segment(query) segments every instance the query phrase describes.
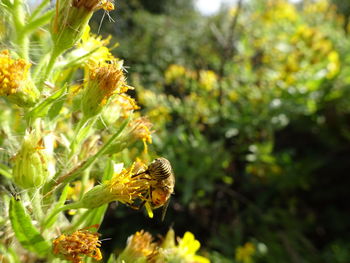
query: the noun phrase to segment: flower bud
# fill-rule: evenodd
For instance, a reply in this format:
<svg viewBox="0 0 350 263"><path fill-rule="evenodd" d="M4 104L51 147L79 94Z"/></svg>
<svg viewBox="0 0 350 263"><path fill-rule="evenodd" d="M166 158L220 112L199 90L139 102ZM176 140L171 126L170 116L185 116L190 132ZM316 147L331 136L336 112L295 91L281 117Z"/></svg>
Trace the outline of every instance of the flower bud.
<svg viewBox="0 0 350 263"><path fill-rule="evenodd" d="M85 28L88 24L93 12L99 9L103 9L107 11L110 11L114 9L114 5L110 2L106 0L56 0L56 11L54 16L51 22L50 28L52 39L54 43L54 50L59 54L72 47L81 38Z"/></svg>
<svg viewBox="0 0 350 263"><path fill-rule="evenodd" d="M83 93L81 104L83 113L86 118L90 118L100 113L111 97L112 95L126 92L129 88L126 84L125 77L123 73L122 66L122 61L114 61L113 63L109 64L106 63L101 65L95 66L91 66L89 69L89 76L85 87Z"/></svg>
<svg viewBox="0 0 350 263"><path fill-rule="evenodd" d="M30 77L29 73L29 69L31 64L22 59L12 59L8 50L3 50L0 54L0 96L5 96L12 102L20 106L25 107L29 107L34 105L38 101L40 94Z"/></svg>
<svg viewBox="0 0 350 263"><path fill-rule="evenodd" d="M25 135L21 148L15 157L15 163L13 167L13 179L16 184L24 189L26 189L34 187L38 187L44 184L50 175L50 166L49 159L43 147L43 139L33 132Z"/></svg>

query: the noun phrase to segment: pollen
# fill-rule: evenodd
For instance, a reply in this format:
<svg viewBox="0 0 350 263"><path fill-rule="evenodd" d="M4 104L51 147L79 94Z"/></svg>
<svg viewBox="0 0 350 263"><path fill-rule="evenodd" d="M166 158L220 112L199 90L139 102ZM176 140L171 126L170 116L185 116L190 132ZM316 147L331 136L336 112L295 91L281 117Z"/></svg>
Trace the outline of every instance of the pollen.
<svg viewBox="0 0 350 263"><path fill-rule="evenodd" d="M8 50L4 50L0 52L0 95L4 95L8 96L17 92L18 88L22 85L23 81L27 78L28 72L31 64L22 59L18 59L16 60L12 59Z"/></svg>
<svg viewBox="0 0 350 263"><path fill-rule="evenodd" d="M115 175L111 180L107 182L108 187L111 195L115 196L114 199L126 204L131 205L138 199L143 199L143 197L147 192L149 188L149 181L143 178L136 177L132 177L132 175L137 173L142 170L146 169L145 165L142 161L135 163L129 168L121 170L121 173Z"/></svg>
<svg viewBox="0 0 350 263"><path fill-rule="evenodd" d="M54 240L53 241L53 253L57 255L63 256L65 259L70 261L74 263L82 263L83 256L87 256L93 258L98 261L102 259L102 255L99 248L101 245L101 241L98 240L99 236L99 233L94 233L86 229L81 229L76 231L71 234L67 235L63 234ZM97 227L97 225L93 225L95 226L90 227Z"/></svg>

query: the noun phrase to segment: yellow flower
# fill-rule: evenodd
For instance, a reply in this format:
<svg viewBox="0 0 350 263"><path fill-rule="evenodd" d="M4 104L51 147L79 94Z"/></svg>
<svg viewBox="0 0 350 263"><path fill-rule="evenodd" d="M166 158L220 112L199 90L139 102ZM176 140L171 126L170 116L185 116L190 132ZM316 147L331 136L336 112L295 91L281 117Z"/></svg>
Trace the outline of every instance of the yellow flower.
<svg viewBox="0 0 350 263"><path fill-rule="evenodd" d="M86 25L86 27L80 41L78 42L77 46L74 50L69 53L68 58L72 60L78 59L86 55L86 58L78 61L82 64L86 65L88 64L93 65L97 65L103 63L107 61L111 61L116 60L110 51L110 49L106 46L110 43L111 35L104 39L100 36L95 35L90 33L90 27ZM118 45L116 45L111 48L112 49Z"/></svg>
<svg viewBox="0 0 350 263"><path fill-rule="evenodd" d="M163 262L178 262L201 263L210 263L210 260L202 256L196 255L196 253L200 247L200 241L196 240L193 234L187 231L182 238L178 238L178 245L176 245L174 241L175 235L174 230L170 229L167 234L163 242L159 251L156 262L158 263Z"/></svg>
<svg viewBox="0 0 350 263"><path fill-rule="evenodd" d="M38 91L33 83L30 78L29 71L31 64L22 59L12 59L8 50L4 50L0 52L0 96L7 96L9 100L21 106L30 106L34 105L37 101L40 95Z"/></svg>
<svg viewBox="0 0 350 263"><path fill-rule="evenodd" d="M241 246L236 248L235 259L240 262L247 263L251 263L253 262L253 258L252 258L255 253L256 250L255 245L249 242L248 242Z"/></svg>
<svg viewBox="0 0 350 263"><path fill-rule="evenodd" d="M218 78L214 71L208 70L202 70L200 71L199 72L199 82L202 87L207 91L211 91L211 90L215 89L216 86L218 81Z"/></svg>
<svg viewBox="0 0 350 263"><path fill-rule="evenodd" d="M119 173L115 174L112 179L94 187L84 195L82 199L76 205L77 208L95 208L103 205L113 201L118 201L125 204L132 206L138 200L143 200L145 196L149 189L149 180L139 177L132 177L132 175L137 173L142 170L145 170L147 166L142 162L141 161L134 163L129 169L124 169Z"/></svg>
<svg viewBox="0 0 350 263"><path fill-rule="evenodd" d="M86 229L81 229L67 235L63 234L56 238L53 242L53 254L61 256L65 259L70 261L74 263L82 263L82 256L87 256L93 258L98 261L102 259L102 255L99 248L101 245L101 241L98 240L100 234L91 232ZM98 228L98 225L96 225L92 226Z"/></svg>
<svg viewBox="0 0 350 263"><path fill-rule="evenodd" d="M80 199L80 195L88 191L93 188L94 184L95 183L93 179L89 179L88 182L83 185L85 186L83 186L81 181L76 181L70 184L67 197L68 200L71 200L76 201Z"/></svg>
<svg viewBox="0 0 350 263"><path fill-rule="evenodd" d="M144 150L147 154L148 148L147 143L152 144L152 131L151 129L153 125L146 117L140 117L138 118L133 120L129 125L128 129L128 133L130 133L134 141L135 140L142 140L142 141L144 145Z"/></svg>
<svg viewBox="0 0 350 263"><path fill-rule="evenodd" d="M195 79L196 75L196 73L180 65L173 64L169 66L165 73L165 80L166 84L176 83L177 84L184 84L186 80Z"/></svg>
<svg viewBox="0 0 350 263"><path fill-rule="evenodd" d="M332 51L328 54L328 58L327 56L329 62L327 66L328 71L327 78L332 78L339 72L340 68L340 62L339 55L336 51Z"/></svg>
<svg viewBox="0 0 350 263"><path fill-rule="evenodd" d="M189 261L187 262L205 263L209 263L209 261L207 258L200 256L194 254L199 250L200 246L200 241L196 240L193 234L189 232L186 232L181 240L179 241L178 248L183 257Z"/></svg>
<svg viewBox="0 0 350 263"><path fill-rule="evenodd" d="M87 117L91 117L96 115L100 113L103 108L108 102L112 95L116 94L120 94L126 92L130 87L126 83L126 79L123 72L122 65L122 61L114 61L110 64L106 63L99 65L92 65L89 69L89 76L83 92L82 101L81 99L82 110L86 118Z"/></svg>
<svg viewBox="0 0 350 263"><path fill-rule="evenodd" d="M119 94L118 96L114 96L108 104L101 113L104 123L108 126L115 124L116 122L122 118L126 119L127 118L132 115L132 113L136 110L140 108L137 104L135 100L126 94Z"/></svg>
<svg viewBox="0 0 350 263"><path fill-rule="evenodd" d="M297 12L294 5L290 3L286 0L269 0L267 4L267 9L263 16L266 20L268 22L275 23L275 21L279 21L284 20L293 22L297 20Z"/></svg>
<svg viewBox="0 0 350 263"><path fill-rule="evenodd" d="M123 251L118 257L117 262L133 263L136 262L140 263L147 262L151 262L152 258L156 256L158 252L157 244L153 242L153 238L151 234L142 230L136 233L128 238L126 247Z"/></svg>

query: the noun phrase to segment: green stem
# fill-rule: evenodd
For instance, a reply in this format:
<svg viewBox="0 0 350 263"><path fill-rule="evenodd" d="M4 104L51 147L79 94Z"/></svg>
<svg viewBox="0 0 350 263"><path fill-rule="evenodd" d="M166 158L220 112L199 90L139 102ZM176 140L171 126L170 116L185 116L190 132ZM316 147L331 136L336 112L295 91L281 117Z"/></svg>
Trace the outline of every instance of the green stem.
<svg viewBox="0 0 350 263"><path fill-rule="evenodd" d="M129 122L131 118L127 118L122 124L120 128L103 146L96 154L90 157L86 160L82 162L79 166L75 168L71 171L58 177L57 180L53 181L49 184L46 186L44 197L47 198L55 192L66 185L68 183L72 181L77 178L80 174L90 167L97 159L107 152L108 148L113 144L123 131Z"/></svg>
<svg viewBox="0 0 350 263"><path fill-rule="evenodd" d="M78 219L77 220L72 222L72 224L67 230L69 231L73 231L78 229L82 224L90 215L90 212L93 210L88 210L83 213L84 214L79 215Z"/></svg>
<svg viewBox="0 0 350 263"><path fill-rule="evenodd" d="M81 206L80 202L74 202L76 203L67 204L53 210L48 216L45 220L43 226L44 230L46 227L46 226L50 225L50 223L55 217L57 215L61 212L71 209L76 209L81 208Z"/></svg>
<svg viewBox="0 0 350 263"><path fill-rule="evenodd" d="M57 187L54 191L60 188L60 187L73 180L77 177L84 171L90 167L98 158L102 156L115 141L120 135L129 122L129 118L123 122L123 123L120 128L103 146L96 154L90 157L85 161L78 167L73 171L67 174L63 175L57 179Z"/></svg>
<svg viewBox="0 0 350 263"><path fill-rule="evenodd" d="M22 1L20 0L15 0L13 4L13 8L11 13L16 31L16 37L15 42L19 55L24 59L28 61L29 59L29 36L25 31L24 29L25 25L25 19L26 15L24 9L24 5Z"/></svg>
<svg viewBox="0 0 350 263"><path fill-rule="evenodd" d="M83 175L81 181L81 189L79 198L80 200L83 196L85 192L86 186L88 185L90 176L90 169L86 169L83 173Z"/></svg>
<svg viewBox="0 0 350 263"><path fill-rule="evenodd" d="M28 194L31 201L31 202L33 209L33 213L37 221L38 219L39 223L44 217L44 214L42 209L41 200L41 195L38 191L37 189L34 189L30 191L29 190Z"/></svg>
<svg viewBox="0 0 350 263"><path fill-rule="evenodd" d="M40 17L34 20L30 21L30 23L26 25L24 29L26 33L27 32L30 33L39 28L47 24L50 20L54 13L54 10L51 10L47 12Z"/></svg>
<svg viewBox="0 0 350 263"><path fill-rule="evenodd" d="M43 88L44 82L49 78L51 74L55 63L57 58L61 53L56 51L56 49L54 48L51 54L50 59L47 66L42 78L40 79L39 88L41 91Z"/></svg>
<svg viewBox="0 0 350 263"><path fill-rule="evenodd" d="M70 153L68 157L68 163L70 162L73 157L76 153L81 143L88 135L95 122L97 119L97 117L87 118L83 117L79 122L76 127L73 140L72 141L70 147Z"/></svg>
<svg viewBox="0 0 350 263"><path fill-rule="evenodd" d="M37 18L37 17L41 12L42 11L43 11L45 7L49 4L50 0L43 0L37 7L33 12L29 19L29 23L30 22Z"/></svg>
<svg viewBox="0 0 350 263"><path fill-rule="evenodd" d="M18 51L19 55L24 59L27 61L29 61L29 39L27 34L22 30L20 32L18 29L17 34L16 44Z"/></svg>

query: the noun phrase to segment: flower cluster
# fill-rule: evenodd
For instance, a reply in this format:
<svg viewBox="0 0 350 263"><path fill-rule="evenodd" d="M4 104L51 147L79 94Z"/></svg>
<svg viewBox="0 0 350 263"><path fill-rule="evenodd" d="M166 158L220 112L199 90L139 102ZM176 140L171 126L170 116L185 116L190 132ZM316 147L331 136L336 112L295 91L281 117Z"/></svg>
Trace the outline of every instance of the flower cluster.
<svg viewBox="0 0 350 263"><path fill-rule="evenodd" d="M99 248L101 245L101 241L99 241L99 234L90 231L86 229L81 229L76 231L71 234L66 234L68 235L63 234L53 240L53 253L57 255L61 256L65 259L70 261L73 263L82 263L83 256L91 257L98 261L102 259L102 255ZM96 225L91 227L97 227Z"/></svg>
<svg viewBox="0 0 350 263"><path fill-rule="evenodd" d="M29 71L31 64L27 62L23 59L12 59L8 50L4 50L0 52L0 96L7 96L8 99L21 106L32 106L38 99L39 95L38 91L32 82L30 78Z"/></svg>
<svg viewBox="0 0 350 263"><path fill-rule="evenodd" d="M175 241L175 233L173 229L170 229L164 238L162 242L154 242L152 236L147 232L141 231L136 233L128 238L127 245L123 252L118 256L117 262L123 262L127 263L136 262L144 263L149 262L155 263L174 262L203 263L210 263L209 259L202 256L196 255L196 253L200 247L200 242L196 240L193 234L187 231L182 238L177 238L177 245Z"/></svg>

